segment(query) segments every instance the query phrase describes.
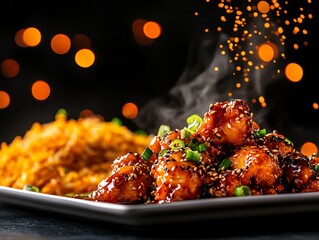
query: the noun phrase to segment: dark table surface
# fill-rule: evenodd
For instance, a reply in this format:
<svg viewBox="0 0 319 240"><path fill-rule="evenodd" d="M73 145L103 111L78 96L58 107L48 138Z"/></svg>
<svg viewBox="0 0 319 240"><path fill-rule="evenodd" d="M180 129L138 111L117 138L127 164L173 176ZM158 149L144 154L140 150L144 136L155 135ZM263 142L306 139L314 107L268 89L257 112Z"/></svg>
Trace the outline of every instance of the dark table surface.
<svg viewBox="0 0 319 240"><path fill-rule="evenodd" d="M260 239L264 240L269 239L319 239L319 234L318 221L315 219L319 212L308 212L304 213L238 218L213 221L198 222L153 226L144 228L142 227L125 227L107 222L83 219L52 212L37 211L33 208L27 208L8 204L0 203L0 239L21 239L25 240L32 239L115 239L125 239L129 240L134 239Z"/></svg>

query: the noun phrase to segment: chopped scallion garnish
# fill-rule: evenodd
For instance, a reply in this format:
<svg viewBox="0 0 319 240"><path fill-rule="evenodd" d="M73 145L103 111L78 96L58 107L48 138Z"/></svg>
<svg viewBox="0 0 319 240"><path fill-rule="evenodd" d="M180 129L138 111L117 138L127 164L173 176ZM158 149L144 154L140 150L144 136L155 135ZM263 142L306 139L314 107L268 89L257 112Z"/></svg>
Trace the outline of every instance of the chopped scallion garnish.
<svg viewBox="0 0 319 240"><path fill-rule="evenodd" d="M228 169L232 162L231 161L229 158L224 158L226 159L223 159L218 168L218 171L223 170L224 170Z"/></svg>
<svg viewBox="0 0 319 240"><path fill-rule="evenodd" d="M194 115L189 116L186 121L188 125L192 124L193 122L197 121L198 125L199 124L202 122L202 118L198 115L196 114L192 114Z"/></svg>
<svg viewBox="0 0 319 240"><path fill-rule="evenodd" d="M163 156L169 151L167 149L163 149L159 154L159 156Z"/></svg>
<svg viewBox="0 0 319 240"><path fill-rule="evenodd" d="M182 139L186 138L190 138L190 136L195 132L193 131L192 130L185 127L181 130L181 137Z"/></svg>
<svg viewBox="0 0 319 240"><path fill-rule="evenodd" d="M56 116L61 115L65 117L66 119L67 117L67 112L64 108L60 108L56 113Z"/></svg>
<svg viewBox="0 0 319 240"><path fill-rule="evenodd" d="M92 195L92 190L91 192L81 193L68 193L65 195L66 197L77 198L83 199L90 198Z"/></svg>
<svg viewBox="0 0 319 240"><path fill-rule="evenodd" d="M198 152L202 152L207 150L207 145L205 143L201 142L202 143L198 143L197 146L197 150Z"/></svg>
<svg viewBox="0 0 319 240"><path fill-rule="evenodd" d="M185 158L188 160L198 162L200 161L201 155L199 152L191 150L186 150L186 154Z"/></svg>
<svg viewBox="0 0 319 240"><path fill-rule="evenodd" d="M207 145L203 142L199 142L197 138L193 138L193 140L192 138L188 146L193 150L195 151L202 152L207 150Z"/></svg>
<svg viewBox="0 0 319 240"><path fill-rule="evenodd" d="M242 186L237 186L234 190L234 196L249 196L251 195L251 191L249 187L245 185L240 185Z"/></svg>
<svg viewBox="0 0 319 240"><path fill-rule="evenodd" d="M28 184L24 186L23 189L23 190L36 192L40 192L38 187Z"/></svg>
<svg viewBox="0 0 319 240"><path fill-rule="evenodd" d="M141 157L145 160L150 160L148 159L152 156L153 152L149 147L146 147L141 155Z"/></svg>
<svg viewBox="0 0 319 240"><path fill-rule="evenodd" d="M158 135L159 137L163 137L169 133L170 131L170 127L167 125L163 125L165 124L161 125L160 126L158 130Z"/></svg>
<svg viewBox="0 0 319 240"><path fill-rule="evenodd" d="M267 132L265 128L263 129L259 129L261 130L256 131L254 135L256 136L254 137L261 138L265 136Z"/></svg>
<svg viewBox="0 0 319 240"><path fill-rule="evenodd" d="M185 144L182 140L178 139L173 140L170 144L169 147L174 150L185 148Z"/></svg>
<svg viewBox="0 0 319 240"><path fill-rule="evenodd" d="M289 139L287 138L286 137L284 141L290 145L293 146L293 142Z"/></svg>
<svg viewBox="0 0 319 240"><path fill-rule="evenodd" d="M113 117L111 120L111 122L120 126L124 125L123 124L122 121L118 118L117 117Z"/></svg>
<svg viewBox="0 0 319 240"><path fill-rule="evenodd" d="M187 128L195 132L200 124L202 123L202 119L199 115L195 114L194 114L190 116L189 116L186 121L188 125L188 127Z"/></svg>

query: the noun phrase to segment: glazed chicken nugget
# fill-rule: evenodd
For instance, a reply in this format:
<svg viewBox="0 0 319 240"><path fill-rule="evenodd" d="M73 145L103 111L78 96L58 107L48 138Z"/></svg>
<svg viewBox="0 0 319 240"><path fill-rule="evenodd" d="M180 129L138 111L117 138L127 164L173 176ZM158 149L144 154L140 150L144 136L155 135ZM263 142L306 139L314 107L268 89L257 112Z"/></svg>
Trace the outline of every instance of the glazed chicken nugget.
<svg viewBox="0 0 319 240"><path fill-rule="evenodd" d="M202 136L205 141L213 142L214 145L229 145L240 146L244 145L247 141L252 132L252 115L249 106L242 100L238 99L234 99L234 100L222 102L218 102L210 106L209 111L205 113L203 121L199 127L198 126L197 132Z"/></svg>
<svg viewBox="0 0 319 240"><path fill-rule="evenodd" d="M276 159L270 152L266 147L251 146L247 145L240 149L233 155L229 158L232 162L231 167L237 169L241 169L241 182L246 185L250 185L254 184L259 187L269 187L273 186L277 179L282 176L282 170L279 165Z"/></svg>
<svg viewBox="0 0 319 240"><path fill-rule="evenodd" d="M159 203L191 199L198 199L201 195L201 193L203 182L199 173L197 170L197 164L190 161L184 161L183 156L183 151L176 152L168 153L163 157L158 160L153 166L152 173L156 181L155 201Z"/></svg>

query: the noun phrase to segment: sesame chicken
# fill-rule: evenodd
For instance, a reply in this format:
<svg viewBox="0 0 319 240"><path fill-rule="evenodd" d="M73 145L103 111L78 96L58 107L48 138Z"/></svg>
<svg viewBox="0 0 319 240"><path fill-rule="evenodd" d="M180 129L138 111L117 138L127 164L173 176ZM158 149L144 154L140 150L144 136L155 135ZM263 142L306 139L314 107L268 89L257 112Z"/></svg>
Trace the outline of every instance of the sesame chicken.
<svg viewBox="0 0 319 240"><path fill-rule="evenodd" d="M252 130L252 118L249 107L244 101L240 100L231 100L233 101L218 102L210 107L209 111L205 113L203 123L199 127L197 131L205 140L213 142L214 145L218 146L227 144L228 145L240 146L244 145L247 141L250 134Z"/></svg>
<svg viewBox="0 0 319 240"><path fill-rule="evenodd" d="M156 184L156 188L154 192L154 202L168 202L181 200L194 199L200 198L202 189L203 182L200 175L199 171L197 171L197 164L191 161L185 161L183 157L183 151L174 152L174 151L166 154L157 161L153 166L152 172L151 172L155 179Z"/></svg>
<svg viewBox="0 0 319 240"><path fill-rule="evenodd" d="M315 156L308 157L295 149L292 142L276 130L270 133L264 129L253 119L253 115L247 103L240 99L233 99L229 101L219 102L210 105L208 110L202 118L195 114L187 118L187 124L180 129L170 130L161 135L156 135L143 153L129 153L115 159L112 165L112 172L109 177L101 181L96 190L92 192L90 199L95 201L136 204L141 203L165 203L185 200L254 195L263 195L319 191L319 166L319 158Z"/></svg>
<svg viewBox="0 0 319 240"><path fill-rule="evenodd" d="M282 174L282 170L277 162L276 158L273 156L271 156L269 150L265 147L261 148L256 146L245 146L238 151L233 155L229 157L232 162L231 167L235 169L242 169L240 177L242 184L249 185L256 185L256 187L271 187L277 180Z"/></svg>

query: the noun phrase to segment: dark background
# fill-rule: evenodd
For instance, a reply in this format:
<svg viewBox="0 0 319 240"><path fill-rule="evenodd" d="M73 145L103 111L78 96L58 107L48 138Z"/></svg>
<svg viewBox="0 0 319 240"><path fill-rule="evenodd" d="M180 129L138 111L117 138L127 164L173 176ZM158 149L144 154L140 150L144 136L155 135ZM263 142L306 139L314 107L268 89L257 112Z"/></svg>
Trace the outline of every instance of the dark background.
<svg viewBox="0 0 319 240"><path fill-rule="evenodd" d="M0 62L11 57L20 63L20 72L18 76L11 79L0 76L0 90L8 91L12 99L9 108L0 110L0 141L11 142L16 135L24 135L34 122L46 123L52 121L57 110L63 108L67 109L69 118L77 118L82 110L88 108L108 121L114 117L118 117L132 130L142 129L152 134L160 123L167 120L170 124L174 118L176 127L183 127L174 114L184 116L186 110L181 107L179 111L167 114L170 120L161 117L162 106L153 104L149 115L151 120L142 117L133 121L124 118L121 114L121 107L128 101L136 103L141 109L156 99L162 99L156 103L164 105L175 103L168 92L177 84L189 83L208 67L216 52L217 44L223 34L231 34L232 27L225 27L223 33L214 32L219 20L215 1L208 2L193 0L183 1L92 1L86 3L59 1L42 3L13 1L0 3ZM286 62L298 62L304 68L304 76L301 82L291 83L281 76L275 80L263 85L262 90L267 102L267 110L252 106L252 110L256 112L261 124L269 131L276 129L290 138L297 147L309 140L319 145L318 132L319 126L318 122L319 112L311 107L313 102L319 102L317 83L318 79L318 20L318 7L315 2L305 11L313 14L314 19L305 26L308 31L307 40L310 44L298 51L291 51L291 46L298 38L287 32L286 49ZM71 49L66 55L56 55L50 48L50 40L56 33L63 33L71 37L77 34L85 34L90 38L96 58L94 65L86 69L78 67L74 61L75 50ZM146 46L139 45L135 40L132 30L132 23L139 18L156 21L162 25L162 35L151 44ZM39 46L32 48L21 48L14 43L14 35L18 30L30 26L38 28L42 34L42 40ZM31 95L31 86L34 80L42 79L50 83L51 89L51 96L46 101L37 101ZM208 110L207 99L215 100L225 100L227 85L215 82L216 92L212 90L214 96L205 96L189 95L189 99L206 99L201 106L200 114ZM293 14L300 3L290 1L289 10ZM249 100L247 93L243 92L236 96ZM222 79L229 79L233 77L228 73ZM208 34L203 33L205 28L212 29ZM199 16L195 18L194 11L199 11ZM194 113L195 109L189 109L189 113ZM177 102L179 107L183 102Z"/></svg>

